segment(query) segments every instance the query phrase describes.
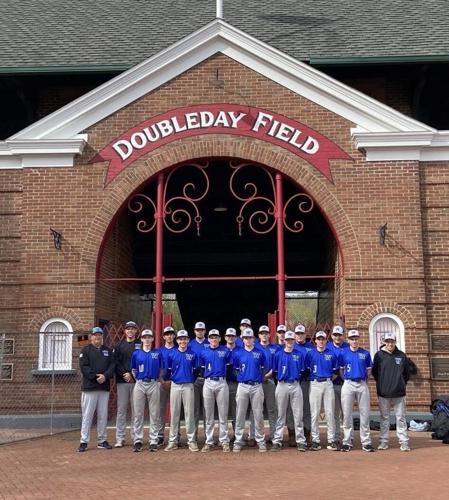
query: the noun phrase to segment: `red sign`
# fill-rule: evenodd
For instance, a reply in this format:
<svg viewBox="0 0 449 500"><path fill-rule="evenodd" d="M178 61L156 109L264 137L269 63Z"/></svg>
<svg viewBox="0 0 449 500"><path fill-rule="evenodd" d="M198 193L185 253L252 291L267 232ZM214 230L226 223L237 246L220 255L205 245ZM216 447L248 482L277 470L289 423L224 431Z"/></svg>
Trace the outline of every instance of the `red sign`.
<svg viewBox="0 0 449 500"><path fill-rule="evenodd" d="M151 118L131 128L104 148L93 158L92 162L110 161L106 179L106 184L113 180L120 172L140 157L166 144L182 138L208 134L227 134L251 137L277 145L303 158L321 172L327 179L332 180L329 159L351 159L351 157L336 144L321 134L299 122L290 119L282 115L256 108L240 105L222 104L200 105L176 109Z"/></svg>

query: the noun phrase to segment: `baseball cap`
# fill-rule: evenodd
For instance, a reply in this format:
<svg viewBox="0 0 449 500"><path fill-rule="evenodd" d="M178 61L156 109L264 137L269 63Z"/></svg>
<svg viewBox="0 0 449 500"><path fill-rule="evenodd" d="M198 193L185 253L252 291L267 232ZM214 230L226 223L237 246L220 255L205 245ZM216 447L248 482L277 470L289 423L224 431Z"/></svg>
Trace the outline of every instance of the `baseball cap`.
<svg viewBox="0 0 449 500"><path fill-rule="evenodd" d="M259 333L261 332L265 332L269 333L269 327L266 325L261 325L259 328Z"/></svg>
<svg viewBox="0 0 449 500"><path fill-rule="evenodd" d="M154 337L152 336L154 336L152 330L148 329L144 329L141 333L141 337L148 336Z"/></svg>
<svg viewBox="0 0 449 500"><path fill-rule="evenodd" d="M278 325L276 329L277 332L286 332L287 330L286 326L284 325Z"/></svg>
<svg viewBox="0 0 449 500"><path fill-rule="evenodd" d="M229 327L231 328L227 328L225 335L226 336L236 336L236 332L235 328Z"/></svg>
<svg viewBox="0 0 449 500"><path fill-rule="evenodd" d="M336 325L333 327L332 334L336 334L343 335L343 327L339 325Z"/></svg>
<svg viewBox="0 0 449 500"><path fill-rule="evenodd" d="M304 325L300 324L298 324L295 328L294 332L299 334L306 333L306 329Z"/></svg>
<svg viewBox="0 0 449 500"><path fill-rule="evenodd" d="M217 329L211 329L208 334L208 337L215 336L220 336L219 330Z"/></svg>
<svg viewBox="0 0 449 500"><path fill-rule="evenodd" d="M384 340L396 340L396 334L392 332L386 332L384 336Z"/></svg>
<svg viewBox="0 0 449 500"><path fill-rule="evenodd" d="M178 338L183 337L188 337L188 332L185 330L179 330L177 333L176 337Z"/></svg>
<svg viewBox="0 0 449 500"><path fill-rule="evenodd" d="M91 333L95 335L96 334L102 334L104 333L102 328L97 326L98 327L93 327L91 331Z"/></svg>
<svg viewBox="0 0 449 500"><path fill-rule="evenodd" d="M247 318L243 318L240 322L240 325L245 325L243 324L250 326L251 326L251 320Z"/></svg>
<svg viewBox="0 0 449 500"><path fill-rule="evenodd" d="M250 328L245 328L242 333L242 337L254 337L254 333L252 329Z"/></svg>
<svg viewBox="0 0 449 500"><path fill-rule="evenodd" d="M125 328L131 328L129 327L136 328L137 328L137 324L133 321L129 321L125 323Z"/></svg>
<svg viewBox="0 0 449 500"><path fill-rule="evenodd" d="M206 327L204 322L196 322L194 329L196 330L199 329L205 329Z"/></svg>
<svg viewBox="0 0 449 500"><path fill-rule="evenodd" d="M354 337L358 337L359 335L359 334L358 330L354 329L350 329L352 330L349 330L347 335L348 337L349 338Z"/></svg>
<svg viewBox="0 0 449 500"><path fill-rule="evenodd" d="M325 332L323 331L318 331L317 333L316 331L315 338L327 338L327 336Z"/></svg>
<svg viewBox="0 0 449 500"><path fill-rule="evenodd" d="M171 326L166 326L163 331L163 334L171 333L175 333L175 331L173 327Z"/></svg>
<svg viewBox="0 0 449 500"><path fill-rule="evenodd" d="M285 334L285 340L294 339L295 339L295 334L294 332L289 330Z"/></svg>

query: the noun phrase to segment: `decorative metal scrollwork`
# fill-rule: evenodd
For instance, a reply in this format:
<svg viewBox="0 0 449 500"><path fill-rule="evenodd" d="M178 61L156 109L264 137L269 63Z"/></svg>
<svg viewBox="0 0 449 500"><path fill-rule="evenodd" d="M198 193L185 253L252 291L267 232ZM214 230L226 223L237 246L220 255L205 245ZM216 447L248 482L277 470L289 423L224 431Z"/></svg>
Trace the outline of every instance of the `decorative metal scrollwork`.
<svg viewBox="0 0 449 500"><path fill-rule="evenodd" d="M311 212L314 206L313 199L308 195L304 193L297 193L289 198L284 205L283 216L283 220L285 228L291 232L298 233L302 231L304 227L304 224L301 220L297 219L291 222L290 223L287 217L287 213L292 205L295 205L297 202L297 209L300 213L305 214Z"/></svg>
<svg viewBox="0 0 449 500"><path fill-rule="evenodd" d="M154 228L156 224L156 206L151 198L144 194L136 194L129 200L128 205L128 209L133 213L137 214L141 212L145 209L145 204L147 204L151 207L153 212L152 214L153 222L150 224L146 219L140 219L137 223L137 228L139 232L146 233L151 232Z"/></svg>

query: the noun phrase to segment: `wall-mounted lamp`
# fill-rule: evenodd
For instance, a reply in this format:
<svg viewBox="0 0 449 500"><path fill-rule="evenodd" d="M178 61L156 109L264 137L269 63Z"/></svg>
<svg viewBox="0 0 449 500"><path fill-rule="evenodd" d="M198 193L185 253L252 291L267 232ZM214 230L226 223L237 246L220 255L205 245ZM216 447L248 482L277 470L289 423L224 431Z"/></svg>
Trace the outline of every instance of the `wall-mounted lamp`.
<svg viewBox="0 0 449 500"><path fill-rule="evenodd" d="M384 223L386 224L380 226L378 230L379 236L379 241L380 245L384 246L387 235L387 223Z"/></svg>
<svg viewBox="0 0 449 500"><path fill-rule="evenodd" d="M51 228L50 229L51 234L53 237L55 249L59 251L62 250L62 244L63 238L62 234L55 230Z"/></svg>

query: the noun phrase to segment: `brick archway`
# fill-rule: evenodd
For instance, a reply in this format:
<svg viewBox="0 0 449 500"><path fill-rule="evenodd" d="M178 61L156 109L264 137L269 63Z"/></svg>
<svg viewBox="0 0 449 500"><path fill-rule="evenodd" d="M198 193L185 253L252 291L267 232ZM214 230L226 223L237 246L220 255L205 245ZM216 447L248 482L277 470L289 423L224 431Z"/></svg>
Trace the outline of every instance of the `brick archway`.
<svg viewBox="0 0 449 500"><path fill-rule="evenodd" d="M306 162L294 155L270 144L248 138L221 135L217 136L198 137L181 140L163 147L149 156L141 158L123 172L105 188L103 195L104 202L87 231L79 266L79 279L92 280L101 246L106 234L120 208L128 197L156 173L169 167L195 158L210 157L235 157L265 165L284 174L297 183L313 197L327 220L339 245L344 263L346 276L361 277L362 269L360 248L351 222L337 199L333 185L323 178Z"/></svg>

